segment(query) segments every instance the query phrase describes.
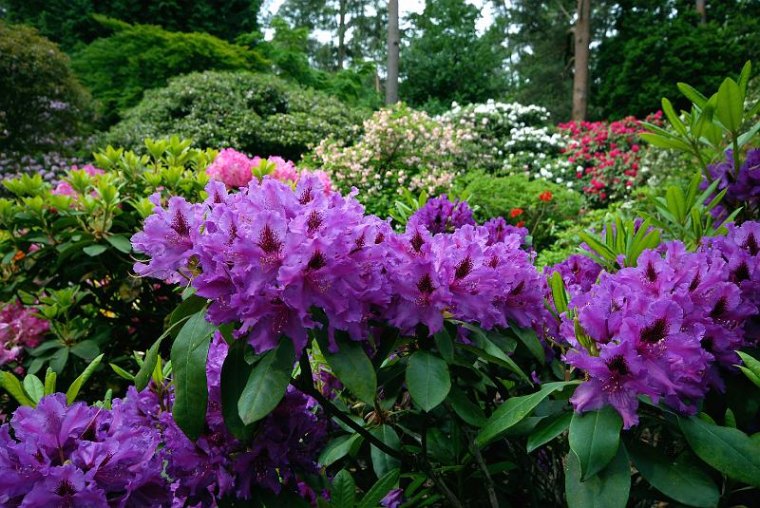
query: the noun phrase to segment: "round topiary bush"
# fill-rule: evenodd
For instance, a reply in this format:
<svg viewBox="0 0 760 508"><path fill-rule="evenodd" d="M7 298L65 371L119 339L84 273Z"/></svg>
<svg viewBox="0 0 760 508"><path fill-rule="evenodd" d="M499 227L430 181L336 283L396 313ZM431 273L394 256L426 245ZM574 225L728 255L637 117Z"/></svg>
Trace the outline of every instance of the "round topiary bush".
<svg viewBox="0 0 760 508"><path fill-rule="evenodd" d="M0 21L0 150L14 150L22 148L28 153L42 147L48 147L65 138L79 133L83 122L88 116L89 97L70 69L68 57L52 42L38 34L36 30L25 26L6 24Z"/></svg>
<svg viewBox="0 0 760 508"><path fill-rule="evenodd" d="M328 136L346 139L352 137L363 117L362 111L349 108L327 95L290 84L276 77L245 72L210 72L194 73L172 79L166 87L148 91L142 101L124 114L124 119L105 135L104 142L138 149L145 137L158 138L175 134L193 141L196 145L217 148L233 146L241 150L262 156L277 155L293 160L299 160L302 154Z"/></svg>

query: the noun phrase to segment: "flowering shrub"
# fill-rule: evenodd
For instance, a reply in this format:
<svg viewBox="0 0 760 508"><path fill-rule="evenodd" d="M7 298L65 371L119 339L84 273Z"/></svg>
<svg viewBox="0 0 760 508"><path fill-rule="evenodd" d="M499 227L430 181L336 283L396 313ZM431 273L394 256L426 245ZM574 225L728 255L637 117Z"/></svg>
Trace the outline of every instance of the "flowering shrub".
<svg viewBox="0 0 760 508"><path fill-rule="evenodd" d="M425 113L401 105L379 111L363 123L363 135L353 144L348 146L340 139L330 138L323 140L314 150L306 162L308 166L325 169L339 190L347 193L353 186L360 190L359 198L370 212L386 217L404 187L415 193L423 191L433 195L449 190L456 175L466 167L464 142L472 137L468 130L431 118Z"/></svg>
<svg viewBox="0 0 760 508"><path fill-rule="evenodd" d="M26 307L16 300L0 306L0 366L10 363L20 364L23 348L33 348L38 346L49 327L48 322L35 316L34 308Z"/></svg>
<svg viewBox="0 0 760 508"><path fill-rule="evenodd" d="M581 208L581 199L580 195L561 186L541 179L532 180L524 175L497 177L481 174L472 174L461 179L461 184L465 186L465 191L470 195L469 202L478 208L476 214L481 221L493 217L504 217L514 225L527 227L532 237L532 243L539 250L552 241L556 234L557 224L577 217Z"/></svg>
<svg viewBox="0 0 760 508"><path fill-rule="evenodd" d="M125 398L113 400L111 409L92 407L80 402L67 406L65 394L50 395L41 399L35 408L20 407L9 423L0 427L0 441L3 451L0 455L0 500L3 504L45 506L213 506L223 498L251 499L261 489L280 494L283 490L315 498L314 492L301 479L301 475L317 472L315 459L324 443L328 423L318 415L312 399L290 391L279 406L259 424L255 438L249 443L241 443L223 426L220 384L222 366L228 347L218 334L211 344L207 369L209 402L207 415L208 427L195 443L186 437L172 419L173 395L169 385L155 385L140 392L131 387Z"/></svg>
<svg viewBox="0 0 760 508"><path fill-rule="evenodd" d="M631 116L622 120L609 123L603 122L570 122L558 125L561 132L572 138L564 152L570 164L575 168L572 188L582 191L591 204L600 205L611 200L619 200L625 197L635 185L645 177L639 173L643 151L638 135L646 130L639 121ZM661 123L661 112L646 118L649 122Z"/></svg>
<svg viewBox="0 0 760 508"><path fill-rule="evenodd" d="M570 175L570 164L561 155L569 140L562 133L556 132L549 125L549 112L544 108L534 105L525 106L518 103L503 103L490 100L484 104L478 104L461 107L455 103L450 111L443 116L447 121L473 132L474 136L471 142L467 144L469 166L495 174L520 174L547 179L566 186Z"/></svg>
<svg viewBox="0 0 760 508"><path fill-rule="evenodd" d="M450 233L460 228L465 225L476 225L472 210L466 201L459 201L451 202L445 194L439 197L428 200L424 205L408 218L408 222L423 225L431 234L444 233Z"/></svg>
<svg viewBox="0 0 760 508"><path fill-rule="evenodd" d="M709 165L707 169L710 180L702 182L701 189L707 189L710 182L717 180L718 184L716 190L718 192L725 190L726 194L720 206L714 209L714 215L725 218L729 214L728 210L734 210L742 207L742 214L746 217L760 217L760 149L751 149L746 153L746 157L737 172L732 150L727 150L724 161Z"/></svg>
<svg viewBox="0 0 760 508"><path fill-rule="evenodd" d="M67 378L78 368L64 370L67 364L89 362L102 351L112 352L114 360L125 352L143 348L155 338L156 330L162 328L164 318L177 299L169 287L145 282L130 276L132 266L130 236L136 231L143 216L149 214L153 206L147 196L157 191L198 197L208 179L203 171L216 152L191 149L188 143L175 139L170 141L147 141L147 148L151 155L139 156L132 152L111 148L94 154L94 164L71 168L58 183L45 182L38 174L4 181L4 186L11 197L0 202L0 301L15 301L19 296L24 304L36 309L40 317L51 324L46 340L26 356L23 366L34 374L48 364L62 377Z"/></svg>
<svg viewBox="0 0 760 508"><path fill-rule="evenodd" d="M279 156L272 156L267 159L263 159L257 156L251 158L233 149L229 148L221 151L206 171L210 178L221 181L229 189L242 187L247 185L249 181L255 177L260 178L268 174L277 180L295 185L299 178L300 172L292 161L287 161ZM329 189L331 184L328 175L323 171L314 171L312 172L322 180L325 187Z"/></svg>

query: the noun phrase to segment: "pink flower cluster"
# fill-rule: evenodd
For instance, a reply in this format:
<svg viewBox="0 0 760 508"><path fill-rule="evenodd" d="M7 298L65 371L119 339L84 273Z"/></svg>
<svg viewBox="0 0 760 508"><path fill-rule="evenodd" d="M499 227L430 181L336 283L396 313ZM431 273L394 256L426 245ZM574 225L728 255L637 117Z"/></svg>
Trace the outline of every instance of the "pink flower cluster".
<svg viewBox="0 0 760 508"><path fill-rule="evenodd" d="M8 303L0 308L0 366L11 362L15 362L19 360L24 347L33 348L38 346L42 340L42 338L49 328L48 322L34 316L34 310L17 301Z"/></svg>
<svg viewBox="0 0 760 508"><path fill-rule="evenodd" d="M271 156L266 159L256 156L250 158L246 155L231 148L227 148L221 151L212 164L205 170L211 179L223 182L228 189L245 187L256 175L259 179L269 173L274 179L293 185L298 181L301 173L293 162L278 156ZM331 189L331 183L328 175L322 171L312 171L322 181L326 189Z"/></svg>
<svg viewBox="0 0 760 508"><path fill-rule="evenodd" d="M563 151L571 165L575 165L575 175L580 187L592 203L599 204L623 197L636 184L640 169L642 151L638 135L645 130L641 121L631 116L615 122L569 122L558 125L559 130L570 137L571 141ZM661 123L662 112L646 117L647 122Z"/></svg>

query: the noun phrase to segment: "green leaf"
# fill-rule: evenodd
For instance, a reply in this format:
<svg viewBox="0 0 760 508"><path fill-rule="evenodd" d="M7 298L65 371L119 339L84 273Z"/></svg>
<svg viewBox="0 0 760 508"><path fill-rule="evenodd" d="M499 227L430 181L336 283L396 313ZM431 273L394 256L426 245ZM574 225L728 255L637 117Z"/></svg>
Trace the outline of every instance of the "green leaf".
<svg viewBox="0 0 760 508"><path fill-rule="evenodd" d="M134 383L135 376L129 372L115 364L109 363L110 366L115 373L122 378Z"/></svg>
<svg viewBox="0 0 760 508"><path fill-rule="evenodd" d="M360 434L346 434L338 437L329 442L322 451L317 462L324 467L328 467L337 461L348 455L358 440L363 439Z"/></svg>
<svg viewBox="0 0 760 508"><path fill-rule="evenodd" d="M0 386L7 391L10 395L14 397L19 404L23 406L35 407L36 404L27 396L19 380L12 373L5 371L0 371Z"/></svg>
<svg viewBox="0 0 760 508"><path fill-rule="evenodd" d="M569 442L570 448L576 455L580 461L582 479L588 478L600 471L614 458L620 444L620 433L622 426L622 419L614 408L607 406L602 409L585 413L575 413L571 421L569 431Z"/></svg>
<svg viewBox="0 0 760 508"><path fill-rule="evenodd" d="M400 473L399 469L393 469L384 474L367 492L358 504L356 508L376 508L389 491L396 487L399 481Z"/></svg>
<svg viewBox="0 0 760 508"><path fill-rule="evenodd" d="M625 508L629 497L631 484L629 463L625 447L621 445L613 459L606 468L585 481L581 481L581 467L580 460L573 451L569 452L566 462L565 487L568 508Z"/></svg>
<svg viewBox="0 0 760 508"><path fill-rule="evenodd" d="M680 92L693 103L701 109L703 109L707 103L707 98L702 94L694 88L689 85L685 83L680 82L676 84Z"/></svg>
<svg viewBox="0 0 760 508"><path fill-rule="evenodd" d="M45 394L45 388L42 382L36 375L30 374L25 377L23 381L23 386L24 390L30 399L34 403L35 407L39 401Z"/></svg>
<svg viewBox="0 0 760 508"><path fill-rule="evenodd" d="M62 373L65 366L67 362L69 354L69 348L66 347L62 347L52 355L49 361L50 367L58 374ZM30 370L31 373L31 367Z"/></svg>
<svg viewBox="0 0 760 508"><path fill-rule="evenodd" d="M333 508L355 508L356 486L354 480L349 472L344 469L337 473L333 480L330 490L331 504Z"/></svg>
<svg viewBox="0 0 760 508"><path fill-rule="evenodd" d="M381 477L393 470L401 466L400 461L396 458L388 455L375 446L371 444L371 459L374 471L377 476ZM399 450L401 445L400 440L396 432L391 426L383 424L371 431L371 434L386 445L395 450Z"/></svg>
<svg viewBox="0 0 760 508"><path fill-rule="evenodd" d="M45 377L44 387L44 391L45 395L49 395L55 393L57 382L57 374L48 366Z"/></svg>
<svg viewBox="0 0 760 508"><path fill-rule="evenodd" d="M669 149L674 149L688 152L692 149L689 144L677 138L670 138L660 135L646 132L639 135L640 138L650 144L657 147Z"/></svg>
<svg viewBox="0 0 760 508"><path fill-rule="evenodd" d="M295 353L292 341L286 337L282 337L278 346L266 353L262 359L255 365L249 377L238 402L238 410L242 421L246 426L265 417L277 406L284 396L291 377L295 360Z"/></svg>
<svg viewBox="0 0 760 508"><path fill-rule="evenodd" d="M671 463L671 459L661 454L654 449L644 445L638 445L630 450L629 452L636 468L651 485L670 498L686 505L704 508L717 507L720 496L720 491L709 475L686 456L682 455Z"/></svg>
<svg viewBox="0 0 760 508"><path fill-rule="evenodd" d="M72 382L66 393L67 404L71 404L75 400L85 382L90 378L100 363L104 355L100 354L90 362L83 372Z"/></svg>
<svg viewBox="0 0 760 508"><path fill-rule="evenodd" d="M573 415L573 412L563 412L548 419L546 419L539 423L536 428L531 434L528 439L527 446L527 452L530 453L551 441L568 429Z"/></svg>
<svg viewBox="0 0 760 508"><path fill-rule="evenodd" d="M726 129L732 132L737 132L741 126L743 117L744 100L744 96L738 84L730 78L726 78L721 85L717 94L717 107L715 114Z"/></svg>
<svg viewBox="0 0 760 508"><path fill-rule="evenodd" d="M248 346L246 340L236 340L230 347L221 369L221 391L222 413L226 427L235 437L244 442L248 441L252 434L252 427L244 425L238 410L238 402L243 392L246 382L249 378L253 369L253 365L249 365L245 358L245 351Z"/></svg>
<svg viewBox="0 0 760 508"><path fill-rule="evenodd" d="M444 401L451 388L451 382L447 364L444 360L425 351L417 351L409 358L406 371L406 383L412 398L424 411L428 412Z"/></svg>
<svg viewBox="0 0 760 508"><path fill-rule="evenodd" d="M107 250L107 247L103 245L90 245L82 249L84 253L91 257L97 256L101 254Z"/></svg>
<svg viewBox="0 0 760 508"><path fill-rule="evenodd" d="M487 420L481 407L468 397L455 385L453 385L448 397L454 411L460 418L468 424L479 428L485 425Z"/></svg>
<svg viewBox="0 0 760 508"><path fill-rule="evenodd" d="M100 349L95 341L91 340L85 340L78 343L71 347L70 352L75 355L87 361L90 361L100 353Z"/></svg>
<svg viewBox="0 0 760 508"><path fill-rule="evenodd" d="M678 416L678 423L689 445L699 458L714 468L731 478L760 488L760 443L754 441L741 431L733 428L718 426L705 421L697 417L684 418Z"/></svg>
<svg viewBox="0 0 760 508"><path fill-rule="evenodd" d="M510 328L520 340L537 360L542 364L546 362L544 349L535 332L532 328L521 328L514 325Z"/></svg>
<svg viewBox="0 0 760 508"><path fill-rule="evenodd" d="M662 98L661 102L663 110L669 121L673 127L677 132L683 136L687 136L687 131L685 126L674 109L671 102L666 98Z"/></svg>
<svg viewBox="0 0 760 508"><path fill-rule="evenodd" d="M183 326L172 346L170 354L173 371L175 392L175 400L172 412L173 418L182 431L192 440L196 440L205 427L208 393L206 373L206 365L210 340L216 328L205 319L205 312L199 312L188 319ZM149 377L156 364L147 371ZM147 355L143 367L148 363Z"/></svg>
<svg viewBox="0 0 760 508"><path fill-rule="evenodd" d="M554 272L549 279L549 284L551 289L552 297L557 311L560 315L568 310L568 298L563 279L562 278L559 272Z"/></svg>
<svg viewBox="0 0 760 508"><path fill-rule="evenodd" d="M444 326L439 332L434 335L434 339L439 353L444 360L448 363L452 363L454 359L454 348L452 339L447 329Z"/></svg>
<svg viewBox="0 0 760 508"><path fill-rule="evenodd" d="M140 391L144 389L148 384L150 380L158 360L158 352L164 336L160 336L153 344L146 353L143 362L134 378L134 383L137 390Z"/></svg>
<svg viewBox="0 0 760 508"><path fill-rule="evenodd" d="M738 85L743 95L746 95L747 88L751 74L752 66L750 61L747 61L741 70L740 75L738 81Z"/></svg>
<svg viewBox="0 0 760 508"><path fill-rule="evenodd" d="M121 235L115 235L111 236L107 236L106 239L112 246L121 252L127 254L131 253L131 242L125 237Z"/></svg>
<svg viewBox="0 0 760 508"><path fill-rule="evenodd" d="M360 343L348 340L338 341L339 350L335 353L323 351L324 356L335 376L359 399L370 405L374 405L377 389L377 375L371 362Z"/></svg>
<svg viewBox="0 0 760 508"><path fill-rule="evenodd" d="M489 443L503 434L507 430L521 421L533 411L543 400L556 391L573 384L578 384L578 380L569 382L562 382L548 383L544 384L538 392L532 394L519 397L513 397L497 408L488 420L476 439L477 446L482 447Z"/></svg>

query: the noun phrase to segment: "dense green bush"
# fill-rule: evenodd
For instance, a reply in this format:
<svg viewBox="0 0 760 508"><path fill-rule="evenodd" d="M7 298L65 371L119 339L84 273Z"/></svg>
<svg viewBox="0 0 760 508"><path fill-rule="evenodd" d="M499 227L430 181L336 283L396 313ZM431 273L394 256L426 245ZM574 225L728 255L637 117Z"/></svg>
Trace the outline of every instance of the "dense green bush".
<svg viewBox="0 0 760 508"><path fill-rule="evenodd" d="M268 64L259 53L242 46L231 44L208 34L171 32L149 25L132 25L105 18L97 18L105 25L115 31L110 37L98 39L78 53L73 58L74 69L99 102L99 108L106 122L111 123L118 119L118 112L137 104L142 97L145 90L165 86L169 78L196 71L215 70L257 70L267 68Z"/></svg>
<svg viewBox="0 0 760 508"><path fill-rule="evenodd" d="M146 141L148 156L109 147L94 155L94 165L71 171L55 186L43 181L40 175L27 175L3 182L11 198L0 198L0 302L11 302L19 298L26 304L35 307L50 324L50 332L40 346L30 351L24 366L34 374L48 364L61 376L73 374L102 352L107 352L109 361L119 363L134 350L145 350L158 337L165 317L178 298L168 286L130 276L134 260L129 240L155 205L148 197L157 192L165 198L174 194L198 199L208 178L203 169L216 157L216 151L192 149L188 141ZM75 368L63 369L68 363L81 363Z"/></svg>
<svg viewBox="0 0 760 508"><path fill-rule="evenodd" d="M528 228L533 238L533 244L538 247L545 245L553 239L558 229L558 224L578 216L582 206L582 198L579 194L564 187L544 180L531 180L525 175L516 175L497 177L480 173L473 173L462 178L459 184L469 196L468 201L476 210L476 218L481 221L489 218L502 216Z"/></svg>
<svg viewBox="0 0 760 508"><path fill-rule="evenodd" d="M237 35L258 29L257 16L263 0L194 0L190 2L182 0L75 0L6 0L8 19L34 26L44 35L57 42L68 51L90 42L103 33L102 27L92 18L94 13L122 20L130 23L157 24L168 30L184 32L205 32L227 40L233 40Z"/></svg>
<svg viewBox="0 0 760 508"><path fill-rule="evenodd" d="M195 73L172 79L167 87L148 91L139 105L125 113L124 119L104 137L107 142L116 145L140 148L144 137L160 137L175 134L192 140L198 145L218 148L231 146L261 156L277 155L297 161L309 148L329 136L344 138L352 136L356 126L362 119L362 112L347 107L338 101L321 93L301 88L275 77L244 72L211 72Z"/></svg>
<svg viewBox="0 0 760 508"><path fill-rule="evenodd" d="M56 45L40 35L33 28L6 24L0 21L0 150L24 148L27 154L42 146L54 145L58 140L78 133L87 117L89 97L70 69L68 57L61 52Z"/></svg>

